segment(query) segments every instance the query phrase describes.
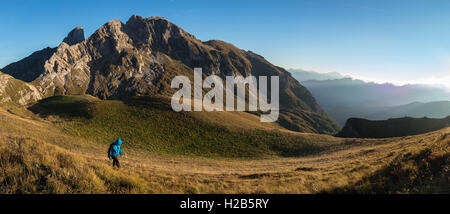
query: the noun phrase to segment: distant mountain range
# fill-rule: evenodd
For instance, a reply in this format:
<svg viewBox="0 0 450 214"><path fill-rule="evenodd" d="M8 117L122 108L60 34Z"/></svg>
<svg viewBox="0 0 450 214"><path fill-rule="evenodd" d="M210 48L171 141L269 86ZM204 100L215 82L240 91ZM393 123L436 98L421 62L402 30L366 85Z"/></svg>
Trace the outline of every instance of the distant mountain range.
<svg viewBox="0 0 450 214"><path fill-rule="evenodd" d="M78 27L71 31L59 46L55 48L48 48L38 51L19 61L11 64L1 69L0 78L0 103L13 103L25 105L47 97L58 95L77 95L88 94L103 99L116 99L125 100L135 96L151 96L155 95L170 96L176 91L170 87L171 80L176 76L180 75L187 76L192 79L194 67L201 67L205 75L217 75L223 78L230 75L255 76L280 76L280 114L278 122L284 127L296 131L322 133L334 133L338 131L339 125L327 115L323 109L317 104L310 92L295 79L284 69L273 65L261 56L249 51L245 51L223 41L214 40L203 42L181 28L166 19L159 17L146 18L134 15L125 24L118 20L112 20L101 27L88 38L84 39L84 32L82 27Z"/></svg>
<svg viewBox="0 0 450 214"><path fill-rule="evenodd" d="M300 69L289 69L288 71L291 73L294 78L301 82L303 81L314 80L325 80L340 79L348 77L348 76L341 75L340 73L336 72L320 73L312 71L308 71Z"/></svg>
<svg viewBox="0 0 450 214"><path fill-rule="evenodd" d="M387 117L391 118L410 117L420 118L421 117L438 118L442 118L446 117L450 115L450 101L438 101L426 103L416 102L405 105L389 107L387 107L383 110L367 116L367 119L373 119L373 120L386 118Z"/></svg>
<svg viewBox="0 0 450 214"><path fill-rule="evenodd" d="M450 115L449 105L450 97L450 91L445 88L426 85L413 84L398 86L388 83L381 84L349 78L334 79L337 75L333 77L325 75L318 74L322 80L312 80L300 81L302 85L308 88L319 104L340 124L344 125L347 119L353 117L357 117L378 120L408 116L411 117L424 117L441 118ZM325 80L322 78L330 78Z"/></svg>

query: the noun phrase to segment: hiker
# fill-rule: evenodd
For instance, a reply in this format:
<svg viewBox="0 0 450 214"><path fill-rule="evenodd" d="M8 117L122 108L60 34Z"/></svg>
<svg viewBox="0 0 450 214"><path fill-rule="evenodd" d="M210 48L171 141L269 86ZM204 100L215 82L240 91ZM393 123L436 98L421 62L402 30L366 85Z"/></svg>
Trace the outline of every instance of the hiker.
<svg viewBox="0 0 450 214"><path fill-rule="evenodd" d="M117 168L120 168L120 164L118 158L119 154L122 158L123 154L121 147L122 142L121 138L118 138L116 141L111 144L108 150L108 155L109 159L113 159L113 167L117 166Z"/></svg>

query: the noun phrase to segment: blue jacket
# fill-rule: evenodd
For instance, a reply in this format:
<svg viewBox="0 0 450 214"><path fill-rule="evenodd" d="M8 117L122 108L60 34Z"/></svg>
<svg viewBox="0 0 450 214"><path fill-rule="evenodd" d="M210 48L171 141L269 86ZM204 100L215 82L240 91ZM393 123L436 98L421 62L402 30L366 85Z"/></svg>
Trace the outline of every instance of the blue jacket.
<svg viewBox="0 0 450 214"><path fill-rule="evenodd" d="M115 142L111 144L109 149L108 152L108 156L109 158L116 157L120 155L121 156L123 156L123 153L121 147L122 141L119 137Z"/></svg>

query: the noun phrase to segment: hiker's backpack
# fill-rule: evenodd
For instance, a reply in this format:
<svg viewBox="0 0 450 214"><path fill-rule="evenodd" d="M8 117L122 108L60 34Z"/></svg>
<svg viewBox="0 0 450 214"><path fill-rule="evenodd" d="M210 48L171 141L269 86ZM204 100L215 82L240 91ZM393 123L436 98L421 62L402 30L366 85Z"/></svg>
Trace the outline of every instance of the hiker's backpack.
<svg viewBox="0 0 450 214"><path fill-rule="evenodd" d="M108 150L107 155L110 159L112 156L113 144L111 144Z"/></svg>
<svg viewBox="0 0 450 214"><path fill-rule="evenodd" d="M116 157L120 155L122 155L122 153L120 145L112 144L111 147L110 152L107 154L111 157Z"/></svg>

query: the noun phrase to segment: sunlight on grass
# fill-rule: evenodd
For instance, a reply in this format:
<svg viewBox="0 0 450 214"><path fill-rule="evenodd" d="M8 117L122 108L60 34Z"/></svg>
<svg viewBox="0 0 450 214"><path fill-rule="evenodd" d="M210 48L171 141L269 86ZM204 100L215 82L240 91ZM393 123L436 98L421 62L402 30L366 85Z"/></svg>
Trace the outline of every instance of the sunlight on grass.
<svg viewBox="0 0 450 214"><path fill-rule="evenodd" d="M203 115L177 114L167 110L167 103L161 98L136 99L130 102L105 101L80 96L76 97L56 97L39 104L52 108L61 108L58 113L47 114L37 105L29 109L40 112L40 117L24 109L0 110L0 193L287 193L449 193L448 153L450 128L421 135L380 139L345 139L315 134L298 133L266 127L243 129L234 129L229 126L215 123L216 119L202 120ZM118 136L125 136L125 157L121 159L122 168L118 170L113 168L106 155L108 144Z"/></svg>

